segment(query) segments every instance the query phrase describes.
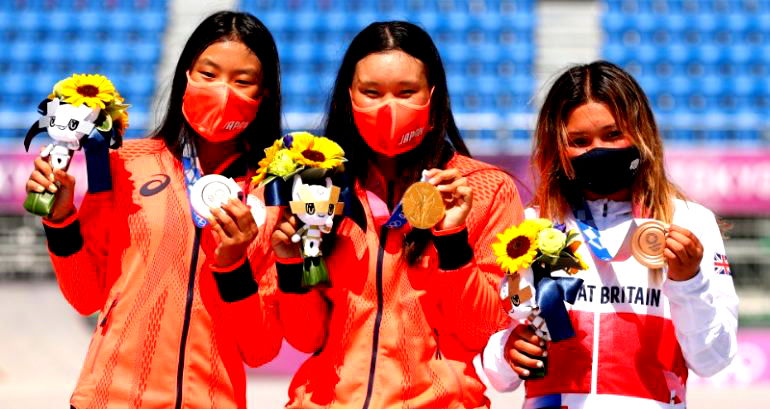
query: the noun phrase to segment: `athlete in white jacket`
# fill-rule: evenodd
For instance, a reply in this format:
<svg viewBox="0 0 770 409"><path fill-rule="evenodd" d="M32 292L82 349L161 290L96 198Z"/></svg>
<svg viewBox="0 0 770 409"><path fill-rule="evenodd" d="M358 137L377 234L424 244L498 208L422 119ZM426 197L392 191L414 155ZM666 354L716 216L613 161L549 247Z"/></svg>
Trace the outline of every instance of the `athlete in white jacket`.
<svg viewBox="0 0 770 409"><path fill-rule="evenodd" d="M630 257L623 261L600 262L591 257L589 245L582 245L578 251L590 268L576 275L585 281L570 314L577 337L548 345L548 373L544 379L527 381L525 409L558 408L681 408L685 408L685 388L688 367L701 376L710 376L727 366L736 353L737 300L720 232L712 212L695 203L676 200L673 223L692 231L704 246L699 274L686 281L675 281L665 278L665 273L654 273ZM631 202L618 202L601 199L588 202L603 243L612 254L617 254L632 226ZM522 382L504 357L506 342L513 328L492 335L481 357L484 372L492 386L500 391L513 391ZM572 216L566 220L568 229L579 229ZM527 218L535 217L533 210L528 208Z"/></svg>
<svg viewBox="0 0 770 409"><path fill-rule="evenodd" d="M600 61L570 68L557 78L549 91L538 116L532 159L539 177L532 208L526 212L527 218L542 217L582 232L584 244L577 250L589 268L576 274L584 281L573 306L565 303L576 336L545 344L526 323L514 322L510 329L494 334L475 364L497 390L506 391L516 389L540 362L530 357L547 354L546 377L526 380L525 409L580 409L611 408L634 409L685 408L688 369L707 377L726 367L737 353L737 299L721 235L714 214L703 206L684 200L684 195L665 177L662 143L647 98L635 80L626 72L611 63ZM666 263L662 269L647 268L630 255L629 238L642 218L656 219L667 225L663 255ZM508 256L519 257L514 246Z"/></svg>

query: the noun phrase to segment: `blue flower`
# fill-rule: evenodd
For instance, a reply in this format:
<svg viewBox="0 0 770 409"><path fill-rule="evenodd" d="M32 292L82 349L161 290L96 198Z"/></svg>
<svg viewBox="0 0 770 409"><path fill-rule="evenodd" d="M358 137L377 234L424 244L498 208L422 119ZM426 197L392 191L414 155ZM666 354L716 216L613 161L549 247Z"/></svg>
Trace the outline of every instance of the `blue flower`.
<svg viewBox="0 0 770 409"><path fill-rule="evenodd" d="M283 137L283 144L285 148L290 149L292 149L291 148L293 141L293 136L290 134L288 134Z"/></svg>

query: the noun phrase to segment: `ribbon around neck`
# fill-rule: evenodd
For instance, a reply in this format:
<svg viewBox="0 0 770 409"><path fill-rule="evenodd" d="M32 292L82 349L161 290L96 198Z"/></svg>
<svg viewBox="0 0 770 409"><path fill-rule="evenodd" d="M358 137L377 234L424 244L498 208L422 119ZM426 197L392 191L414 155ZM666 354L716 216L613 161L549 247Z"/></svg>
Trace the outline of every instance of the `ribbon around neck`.
<svg viewBox="0 0 770 409"><path fill-rule="evenodd" d="M539 314L544 320L548 329L551 341L559 341L573 337L575 333L573 328L564 301L573 304L583 283L583 279L572 277L551 277L546 273L538 272L536 267L532 272L536 272L536 300L540 310Z"/></svg>

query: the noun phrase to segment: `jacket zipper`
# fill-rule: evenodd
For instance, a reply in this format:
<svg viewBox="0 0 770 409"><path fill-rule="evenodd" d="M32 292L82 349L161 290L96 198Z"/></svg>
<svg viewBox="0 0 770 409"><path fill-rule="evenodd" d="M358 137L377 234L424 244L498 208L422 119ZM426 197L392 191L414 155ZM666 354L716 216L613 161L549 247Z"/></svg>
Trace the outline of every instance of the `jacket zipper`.
<svg viewBox="0 0 770 409"><path fill-rule="evenodd" d="M369 377L366 396L363 407L363 409L368 409L372 395L377 358L379 332L382 318L383 308L383 292L382 273L384 254L387 238L388 229L384 224L380 231L380 246L378 250L376 273L377 307L376 317L374 326L372 350Z"/></svg>
<svg viewBox="0 0 770 409"><path fill-rule="evenodd" d="M435 358L438 359L443 359L443 358L440 347L440 342L438 330L435 327L433 330L436 340L436 347Z"/></svg>
<svg viewBox="0 0 770 409"><path fill-rule="evenodd" d="M104 317L101 321L99 325L101 329L101 335L105 335L108 328L109 320L110 317L113 310L116 306L118 299L119 293L113 300Z"/></svg>
<svg viewBox="0 0 770 409"><path fill-rule="evenodd" d="M608 204L606 201L603 206L603 217L605 218L607 217L608 209Z"/></svg>
<svg viewBox="0 0 770 409"><path fill-rule="evenodd" d="M177 388L175 408L181 409L182 403L182 394L184 373L185 353L191 317L191 313L194 296L194 289L200 243L202 229L200 227L196 227L189 278L187 296L183 326L180 345L178 365L176 390Z"/></svg>
<svg viewBox="0 0 770 409"><path fill-rule="evenodd" d="M112 302L101 320L98 325L99 331L101 335L99 339L95 348L93 357L90 368L90 372L93 372L95 364L105 336L109 326L109 319L114 308L116 307L120 293L117 293L114 298Z"/></svg>

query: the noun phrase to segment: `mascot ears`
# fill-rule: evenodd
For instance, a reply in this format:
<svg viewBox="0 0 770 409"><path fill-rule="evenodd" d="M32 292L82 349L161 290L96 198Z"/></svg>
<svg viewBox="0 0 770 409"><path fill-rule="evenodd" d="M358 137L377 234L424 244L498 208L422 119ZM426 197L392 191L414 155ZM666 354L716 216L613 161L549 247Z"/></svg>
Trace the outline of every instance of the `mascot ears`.
<svg viewBox="0 0 770 409"><path fill-rule="evenodd" d="M32 139L37 135L47 130L47 126L41 126L39 119L38 121L33 124L28 131L25 136L24 143L25 149L28 153ZM37 109L39 114L44 117L48 116L47 111L48 104L53 100L47 98L39 104Z"/></svg>
<svg viewBox="0 0 770 409"><path fill-rule="evenodd" d="M51 99L44 99L38 106L37 110L42 117L30 127L25 136L24 142L25 150L28 152L31 143L35 136L48 130L47 124L51 116L55 114L55 109L59 104ZM106 131L96 128L104 140L109 144L109 148L116 149L122 145L122 134L116 130L115 126L111 126L109 130ZM96 123L103 123L112 119L103 109L97 118ZM87 134L81 141L81 145L86 141L82 140L89 137ZM54 112L48 112L49 108L53 108Z"/></svg>

